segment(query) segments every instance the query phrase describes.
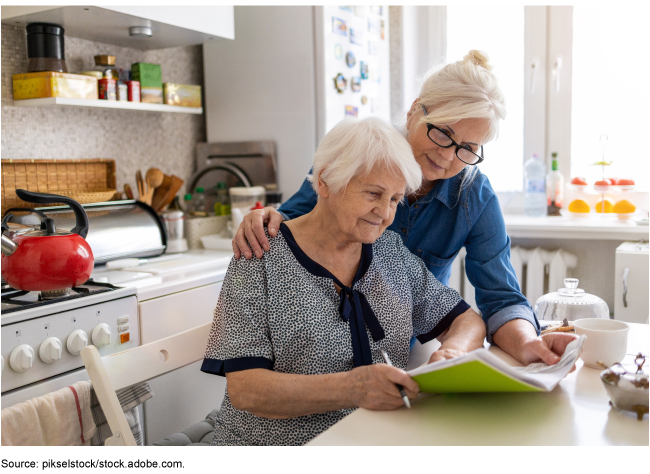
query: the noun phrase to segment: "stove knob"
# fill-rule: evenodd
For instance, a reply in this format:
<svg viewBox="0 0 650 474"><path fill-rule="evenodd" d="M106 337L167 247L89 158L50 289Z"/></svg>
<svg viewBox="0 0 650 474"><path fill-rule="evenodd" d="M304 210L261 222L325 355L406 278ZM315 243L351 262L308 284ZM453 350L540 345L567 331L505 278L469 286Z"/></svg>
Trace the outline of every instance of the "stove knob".
<svg viewBox="0 0 650 474"><path fill-rule="evenodd" d="M101 323L95 327L92 333L92 340L94 345L98 348L101 346L109 345L111 342L111 331L109 326L105 323Z"/></svg>
<svg viewBox="0 0 650 474"><path fill-rule="evenodd" d="M11 354L10 359L10 365L13 370L17 372L23 372L31 368L34 360L34 351L32 347L26 344L22 344L15 348Z"/></svg>
<svg viewBox="0 0 650 474"><path fill-rule="evenodd" d="M67 348L69 352L73 355L78 355L83 347L88 346L88 338L86 333L82 330L75 330L68 336L67 343Z"/></svg>
<svg viewBox="0 0 650 474"><path fill-rule="evenodd" d="M49 337L42 343L39 349L39 355L41 359L44 363L49 364L61 359L62 355L62 343L58 338L54 337Z"/></svg>

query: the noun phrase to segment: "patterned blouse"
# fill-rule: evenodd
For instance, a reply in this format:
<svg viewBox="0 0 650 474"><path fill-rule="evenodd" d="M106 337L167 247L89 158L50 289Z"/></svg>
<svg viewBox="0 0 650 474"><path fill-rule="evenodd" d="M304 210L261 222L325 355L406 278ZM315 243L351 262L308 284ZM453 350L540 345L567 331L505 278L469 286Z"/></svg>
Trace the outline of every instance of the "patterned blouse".
<svg viewBox="0 0 650 474"><path fill-rule="evenodd" d="M222 376L230 372L258 368L293 374L325 374L349 371L357 366L383 362L380 350L384 348L395 366L405 370L408 359L410 338L414 335L423 343L434 339L450 326L454 319L469 308L456 291L441 284L428 270L424 262L406 248L398 234L387 230L372 244L363 244L360 265L351 287L345 287L330 272L307 256L296 243L288 227L283 222L276 238L269 237L270 249L262 259L232 259L220 295L201 371ZM353 411L346 409L285 419L267 419L233 408L227 390L216 423L213 445L302 445ZM334 281L342 288L340 297L335 288Z"/></svg>

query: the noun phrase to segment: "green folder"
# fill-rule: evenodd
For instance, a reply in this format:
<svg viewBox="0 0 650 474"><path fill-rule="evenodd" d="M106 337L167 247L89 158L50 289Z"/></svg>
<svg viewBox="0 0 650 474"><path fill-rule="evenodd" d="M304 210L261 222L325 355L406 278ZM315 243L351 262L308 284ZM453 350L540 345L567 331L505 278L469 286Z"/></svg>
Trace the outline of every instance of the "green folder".
<svg viewBox="0 0 650 474"><path fill-rule="evenodd" d="M484 348L480 348L456 358L437 362L420 367L407 372L418 384L421 392L440 393L498 392L542 392L552 390L568 374L578 358L586 337L582 335L567 346L559 362L551 366L541 363L535 363L525 367L512 366L502 360L494 353Z"/></svg>
<svg viewBox="0 0 650 474"><path fill-rule="evenodd" d="M509 376L477 359L464 364L418 375L412 378L418 383L421 392L442 393L485 392L538 392L544 390Z"/></svg>

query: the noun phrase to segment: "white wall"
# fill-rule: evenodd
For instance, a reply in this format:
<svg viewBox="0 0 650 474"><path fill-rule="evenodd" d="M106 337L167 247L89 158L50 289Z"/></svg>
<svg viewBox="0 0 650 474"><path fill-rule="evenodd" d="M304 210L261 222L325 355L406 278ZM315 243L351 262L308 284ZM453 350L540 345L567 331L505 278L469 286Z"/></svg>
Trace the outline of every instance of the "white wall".
<svg viewBox="0 0 650 474"><path fill-rule="evenodd" d="M310 168L316 147L316 137L313 8L308 6L290 7L235 7L235 40L204 43L205 98L207 138L209 142L226 141L275 140L278 160L278 184L285 200L296 192Z"/></svg>

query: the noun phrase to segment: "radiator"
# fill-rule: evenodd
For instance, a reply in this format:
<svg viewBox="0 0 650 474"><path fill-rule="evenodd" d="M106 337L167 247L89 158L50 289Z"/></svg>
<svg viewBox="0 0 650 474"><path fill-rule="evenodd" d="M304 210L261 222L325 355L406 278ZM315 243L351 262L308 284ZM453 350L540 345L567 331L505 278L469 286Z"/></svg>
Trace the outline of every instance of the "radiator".
<svg viewBox="0 0 650 474"><path fill-rule="evenodd" d="M563 279L567 277L568 269L577 267L577 257L561 249L557 250L548 250L537 247L530 249L516 246L511 249L511 262L516 274L522 292L530 302L533 307L538 298L549 292L554 292L564 287ZM452 265L452 270L448 286L457 290L466 302L476 310L475 291L465 272L465 263L466 251L463 247Z"/></svg>

